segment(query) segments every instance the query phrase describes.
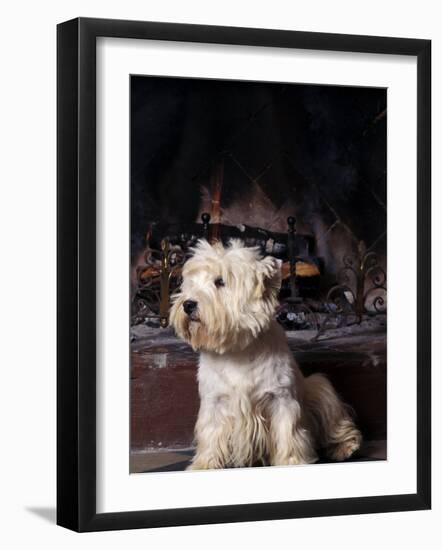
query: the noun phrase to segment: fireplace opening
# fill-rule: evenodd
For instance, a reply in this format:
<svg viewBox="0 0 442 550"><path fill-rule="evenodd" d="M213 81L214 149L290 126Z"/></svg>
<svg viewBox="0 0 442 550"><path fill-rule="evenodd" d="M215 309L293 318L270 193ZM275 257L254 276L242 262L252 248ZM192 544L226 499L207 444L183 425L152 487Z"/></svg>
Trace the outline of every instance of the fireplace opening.
<svg viewBox="0 0 442 550"><path fill-rule="evenodd" d="M170 293L180 284L179 268L198 238L227 241L236 237L283 261L282 307L295 298L311 298L310 308L319 314L354 310L355 316L385 312L386 304L386 92L382 89L157 78L132 77L131 179L132 259L132 323L157 322L166 327ZM167 290L161 287L164 253L162 247L166 241L172 271ZM327 294L334 286L343 287ZM293 311L288 317L299 318Z"/></svg>

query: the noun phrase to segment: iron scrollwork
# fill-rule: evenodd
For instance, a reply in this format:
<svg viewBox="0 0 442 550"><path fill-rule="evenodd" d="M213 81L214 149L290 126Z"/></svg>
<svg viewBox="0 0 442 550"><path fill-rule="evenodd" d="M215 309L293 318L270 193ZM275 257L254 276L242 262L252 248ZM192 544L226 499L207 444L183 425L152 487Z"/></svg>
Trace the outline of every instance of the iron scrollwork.
<svg viewBox="0 0 442 550"><path fill-rule="evenodd" d="M198 238L202 237L209 238L210 220L210 214L204 212L201 217L202 222L201 229L198 235L181 234L172 240L168 237L162 238L158 248L152 248L149 236L145 239L148 245L144 254L143 263L136 268L136 287L133 294L131 324L138 324L143 323L150 319L158 319L161 327L166 328L169 323L170 298L173 293L181 284L181 270L190 253L189 246L195 243Z"/></svg>
<svg viewBox="0 0 442 550"><path fill-rule="evenodd" d="M158 318L161 327L166 328L168 324L170 297L174 290L179 286L181 278L181 269L186 260L186 255L179 247L171 246L168 239L164 238L161 242L161 250L147 248L144 258L144 264L137 268L137 286L132 305L132 324L139 324L150 318Z"/></svg>
<svg viewBox="0 0 442 550"><path fill-rule="evenodd" d="M386 313L386 298L387 292L385 271L378 261L377 255L372 251L365 251L365 246L362 241L359 245L359 258L348 256L343 257L343 266L338 274L338 284L334 286L328 291L325 303L329 313L346 315L354 314L360 323L364 314Z"/></svg>

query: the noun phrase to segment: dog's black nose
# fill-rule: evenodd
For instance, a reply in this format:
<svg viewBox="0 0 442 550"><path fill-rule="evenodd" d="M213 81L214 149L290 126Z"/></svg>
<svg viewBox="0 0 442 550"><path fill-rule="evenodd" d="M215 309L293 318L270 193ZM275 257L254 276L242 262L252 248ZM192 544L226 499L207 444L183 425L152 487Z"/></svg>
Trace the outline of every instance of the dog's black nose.
<svg viewBox="0 0 442 550"><path fill-rule="evenodd" d="M185 300L183 304L183 308L185 312L187 315L191 315L195 310L197 307L197 302L192 300Z"/></svg>

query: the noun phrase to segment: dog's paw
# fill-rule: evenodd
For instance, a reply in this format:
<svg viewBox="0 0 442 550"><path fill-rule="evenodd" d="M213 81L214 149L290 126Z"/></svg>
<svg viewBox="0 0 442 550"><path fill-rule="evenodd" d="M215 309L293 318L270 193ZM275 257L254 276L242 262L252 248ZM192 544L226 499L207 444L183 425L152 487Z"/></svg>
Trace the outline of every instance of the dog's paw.
<svg viewBox="0 0 442 550"><path fill-rule="evenodd" d="M204 465L200 463L191 463L186 467L186 471L195 471L211 469L206 465Z"/></svg>
<svg viewBox="0 0 442 550"><path fill-rule="evenodd" d="M355 435L348 439L335 445L329 449L327 454L332 460L339 461L343 461L351 457L361 446L362 438L358 431Z"/></svg>
<svg viewBox="0 0 442 550"><path fill-rule="evenodd" d="M191 471L206 470L223 468L224 467L215 461L215 460L199 458L196 457L186 469L187 471Z"/></svg>
<svg viewBox="0 0 442 550"><path fill-rule="evenodd" d="M315 463L319 459L315 452L312 449L309 454L300 456L299 454L294 454L286 457L280 458L282 457L276 458L276 457L271 460L271 465L274 466L298 465L302 465Z"/></svg>

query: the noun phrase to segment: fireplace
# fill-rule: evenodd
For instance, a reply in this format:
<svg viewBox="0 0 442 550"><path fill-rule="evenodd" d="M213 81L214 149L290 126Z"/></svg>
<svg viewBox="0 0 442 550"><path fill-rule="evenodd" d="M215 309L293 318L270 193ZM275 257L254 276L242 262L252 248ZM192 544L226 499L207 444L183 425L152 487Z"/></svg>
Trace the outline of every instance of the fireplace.
<svg viewBox="0 0 442 550"><path fill-rule="evenodd" d="M198 404L195 379L197 357L185 345L176 340L168 322L169 299L180 283L181 268L199 237L212 241L236 238L282 260L282 285L276 319L284 326L293 352L305 373L324 371L357 413L368 442L386 441L386 312L387 296L386 139L387 117L386 91L381 89L132 76L131 81L131 443L134 471L146 471L139 453L162 449L181 452L192 445L192 431Z"/></svg>

